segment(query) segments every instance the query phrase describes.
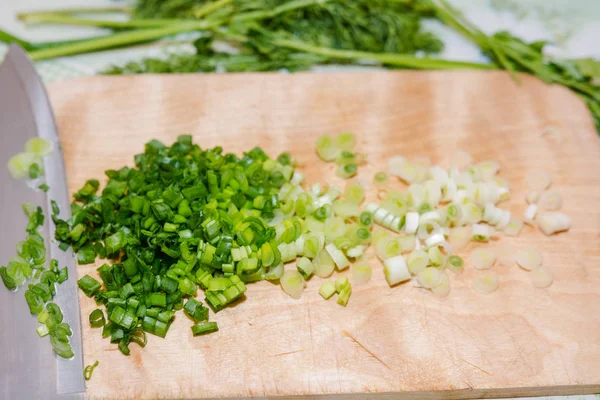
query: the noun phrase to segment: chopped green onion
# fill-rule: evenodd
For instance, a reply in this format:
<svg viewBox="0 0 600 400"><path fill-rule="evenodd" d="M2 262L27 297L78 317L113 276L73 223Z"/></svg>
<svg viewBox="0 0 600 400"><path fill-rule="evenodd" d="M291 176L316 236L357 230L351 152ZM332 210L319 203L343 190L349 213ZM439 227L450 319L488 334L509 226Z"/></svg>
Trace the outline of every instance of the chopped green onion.
<svg viewBox="0 0 600 400"><path fill-rule="evenodd" d="M457 274L458 274L462 273L464 269L463 264L464 264L462 258L457 255L452 255L447 259L447 263L446 265L448 269Z"/></svg>
<svg viewBox="0 0 600 400"><path fill-rule="evenodd" d="M314 266L312 262L307 257L303 257L297 260L297 267L298 271L302 276L305 280L307 280L311 277L314 272Z"/></svg>
<svg viewBox="0 0 600 400"><path fill-rule="evenodd" d="M321 284L319 291L319 294L325 299L327 300L333 296L336 292L336 288L335 284L329 281L326 281Z"/></svg>
<svg viewBox="0 0 600 400"><path fill-rule="evenodd" d="M78 280L78 285L81 290L89 297L93 296L99 289L100 291L101 286L100 282L88 275L85 276Z"/></svg>
<svg viewBox="0 0 600 400"><path fill-rule="evenodd" d="M193 335L193 336L197 336L211 333L219 331L218 330L218 326L216 322L202 322L192 326L191 328Z"/></svg>
<svg viewBox="0 0 600 400"><path fill-rule="evenodd" d="M304 290L305 284L304 278L302 276L298 271L290 270L284 272L280 280L281 286L284 292L294 299L298 299L301 297Z"/></svg>
<svg viewBox="0 0 600 400"><path fill-rule="evenodd" d="M355 284L365 284L369 282L371 278L372 274L372 269L370 265L365 261L358 261L351 266L352 279Z"/></svg>
<svg viewBox="0 0 600 400"><path fill-rule="evenodd" d="M413 275L417 275L427 267L429 263L429 256L427 252L423 250L413 250L409 255L407 259L408 268L409 272Z"/></svg>
<svg viewBox="0 0 600 400"><path fill-rule="evenodd" d="M324 161L331 161L335 160L342 150L334 143L334 139L329 136L326 135L318 137L316 147L318 156Z"/></svg>
<svg viewBox="0 0 600 400"><path fill-rule="evenodd" d="M89 315L89 319L90 325L94 328L98 328L103 327L106 323L106 322L103 311L100 309L96 309Z"/></svg>
<svg viewBox="0 0 600 400"><path fill-rule="evenodd" d="M316 276L323 278L327 278L331 275L335 267L334 261L328 252L323 248L317 255L313 261L315 268L314 272Z"/></svg>
<svg viewBox="0 0 600 400"><path fill-rule="evenodd" d="M325 248L328 253L335 264L337 269L341 271L346 268L351 264L346 257L335 245L331 243L326 246Z"/></svg>
<svg viewBox="0 0 600 400"><path fill-rule="evenodd" d="M13 179L17 180L21 180L25 179L29 177L29 172L31 165L35 163L36 157L33 153L19 153L14 156L8 161L8 168L11 175Z"/></svg>
<svg viewBox="0 0 600 400"><path fill-rule="evenodd" d="M411 276L407 268L406 261L402 255L390 258L389 258L384 261L384 271L385 277L389 285L393 286L401 282L411 279Z"/></svg>
<svg viewBox="0 0 600 400"><path fill-rule="evenodd" d="M339 294L343 288L347 285L349 281L347 277L345 276L340 276L336 279L335 284L336 293L338 293Z"/></svg>
<svg viewBox="0 0 600 400"><path fill-rule="evenodd" d="M373 179L373 183L378 187L382 187L388 184L388 175L384 172L378 172L374 175Z"/></svg>
<svg viewBox="0 0 600 400"><path fill-rule="evenodd" d="M357 205L361 204L364 199L365 195L365 191L361 184L356 181L350 181L346 184L343 196L348 201Z"/></svg>
<svg viewBox="0 0 600 400"><path fill-rule="evenodd" d="M85 367L84 372L84 377L86 381L89 381L91 379L94 369L99 365L99 361L97 360L96 360L93 365L89 365Z"/></svg>
<svg viewBox="0 0 600 400"><path fill-rule="evenodd" d="M356 139L354 134L350 133L340 133L335 136L334 141L335 147L345 151L352 151L355 145Z"/></svg>
<svg viewBox="0 0 600 400"><path fill-rule="evenodd" d="M37 138L32 138L27 141L25 145L25 152L33 154L38 157L45 157L51 154L53 150L53 143L49 140L43 138L35 137Z"/></svg>
<svg viewBox="0 0 600 400"><path fill-rule="evenodd" d="M352 293L352 288L350 283L346 280L346 283L342 286L338 296L337 303L337 304L342 306L345 307L348 303L350 297ZM337 287L337 283L336 281L336 285Z"/></svg>
<svg viewBox="0 0 600 400"><path fill-rule="evenodd" d="M350 178L356 175L358 171L358 166L354 163L349 163L347 164L341 165L337 170L336 175L341 178L346 179Z"/></svg>

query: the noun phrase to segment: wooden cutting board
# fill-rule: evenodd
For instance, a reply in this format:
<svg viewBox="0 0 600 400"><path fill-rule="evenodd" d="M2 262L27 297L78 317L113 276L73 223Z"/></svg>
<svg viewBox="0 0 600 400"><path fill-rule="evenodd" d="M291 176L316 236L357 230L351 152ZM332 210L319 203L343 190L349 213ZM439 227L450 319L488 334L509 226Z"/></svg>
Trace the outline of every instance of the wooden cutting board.
<svg viewBox="0 0 600 400"><path fill-rule="evenodd" d="M319 297L320 278L311 279L301 300L293 300L268 281L250 285L244 301L211 317L219 323L220 332L203 337L192 338L189 319L179 314L165 339L150 336L145 350L132 345L132 356L126 357L86 323L95 303L81 294L85 363L101 362L86 390L90 399L134 399L318 395L366 397L454 399L461 398L590 393L600 393L600 142L584 104L570 92L523 75L520 87L502 72L386 72L338 74L250 74L118 77L99 77L54 84L49 87L64 148L70 191L75 191L90 177L103 177L103 170L132 164L132 158L152 137L171 143L180 133L191 133L202 147L221 145L236 154L258 145L274 156L285 150L292 151L310 182L336 182L332 165L320 162L313 151L317 135L351 130L359 136L359 148L368 154L369 165L360 169L359 178L369 182L376 171L384 170L389 156L430 157L433 162L446 166L453 151L469 151L476 160L498 160L502 175L510 180L512 197L507 207L520 216L525 208L525 172L536 169L548 171L564 201L563 211L573 217L573 230L550 238L527 226L519 238L491 243L504 260L494 267L500 278L500 289L491 295L480 295L470 288L475 271L468 267L462 276L451 276L452 292L441 300L409 283L391 289L385 282L380 262L373 260L373 280L366 286L356 286L346 309ZM545 264L552 269L556 282L546 290L533 288L526 273L509 261L517 249L531 245L543 251ZM83 266L79 275L96 273L94 266Z"/></svg>

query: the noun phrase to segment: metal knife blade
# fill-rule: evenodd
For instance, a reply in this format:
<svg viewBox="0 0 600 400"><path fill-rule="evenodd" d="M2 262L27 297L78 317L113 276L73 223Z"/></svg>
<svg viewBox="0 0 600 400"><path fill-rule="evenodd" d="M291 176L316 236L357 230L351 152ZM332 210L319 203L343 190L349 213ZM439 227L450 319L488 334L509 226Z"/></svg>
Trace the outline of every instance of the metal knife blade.
<svg viewBox="0 0 600 400"><path fill-rule="evenodd" d="M70 324L73 332L70 341L75 357L68 361L54 355L47 338L40 339L35 332L38 323L30 314L22 293L11 293L0 287L0 348L8 350L8 356L0 360L0 394L0 398L79 398L83 396L62 396L70 394L84 392L83 365L80 315L77 288L77 271L71 250L64 253L53 239L53 224L50 218L50 199L56 200L61 210L61 218L68 219L70 215L69 199L62 153L52 110L43 84L33 65L20 47L12 45L0 68L0 136L2 144L0 148L0 181L3 193L0 197L0 263L4 264L14 255L16 243L24 239L27 219L21 209L21 203L30 202L43 207L46 223L42 231L50 258L59 260L59 265L68 267L69 279L59 286L54 300L62 309L65 321ZM12 180L6 168L9 157L22 151L27 140L36 136L50 140L55 144L53 153L44 160L45 179L50 188L47 193L30 189L25 183Z"/></svg>

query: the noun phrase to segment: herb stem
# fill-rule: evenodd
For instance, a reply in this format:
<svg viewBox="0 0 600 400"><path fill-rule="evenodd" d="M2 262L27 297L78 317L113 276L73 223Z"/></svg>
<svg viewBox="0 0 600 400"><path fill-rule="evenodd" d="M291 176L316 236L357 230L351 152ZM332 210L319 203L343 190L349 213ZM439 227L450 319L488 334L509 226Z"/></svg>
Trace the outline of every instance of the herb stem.
<svg viewBox="0 0 600 400"><path fill-rule="evenodd" d="M105 7L101 8L93 7L91 8L73 8L37 11L31 12L18 13L17 18L22 21L26 21L31 18L47 15L65 15L88 14L103 14L118 13L131 14L132 10L126 7Z"/></svg>
<svg viewBox="0 0 600 400"><path fill-rule="evenodd" d="M427 58L421 58L413 56L400 54L378 53L344 50L315 46L306 43L293 40L281 39L274 39L272 43L277 46L315 54L327 57L342 59L357 59L374 60L384 64L402 67L420 69L439 69L443 70L454 69L477 69L490 70L497 69L495 65L442 60Z"/></svg>

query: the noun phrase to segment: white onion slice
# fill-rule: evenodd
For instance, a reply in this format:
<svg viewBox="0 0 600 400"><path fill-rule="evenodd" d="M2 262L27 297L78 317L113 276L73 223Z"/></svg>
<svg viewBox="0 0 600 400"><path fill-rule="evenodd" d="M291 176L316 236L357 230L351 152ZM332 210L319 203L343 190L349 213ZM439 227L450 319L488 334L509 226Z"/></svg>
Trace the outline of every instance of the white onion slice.
<svg viewBox="0 0 600 400"><path fill-rule="evenodd" d="M529 276L533 285L538 288L544 288L550 286L553 282L553 276L551 270L546 267L542 266L534 269L529 273Z"/></svg>
<svg viewBox="0 0 600 400"><path fill-rule="evenodd" d="M417 277L419 284L426 288L431 289L441 284L442 282L442 272L438 268L432 267L427 267L422 271L418 273Z"/></svg>
<svg viewBox="0 0 600 400"><path fill-rule="evenodd" d="M474 290L482 294L488 294L493 292L498 289L499 284L498 277L495 272L487 272L475 278L472 282L472 286Z"/></svg>
<svg viewBox="0 0 600 400"><path fill-rule="evenodd" d="M392 286L404 281L411 279L411 275L407 268L406 261L402 255L390 258L389 258L384 261L384 271L385 277L389 285Z"/></svg>
<svg viewBox="0 0 600 400"><path fill-rule="evenodd" d="M537 223L538 227L544 234L549 235L563 231L569 230L571 227L571 218L564 214L558 213L551 213L540 215L537 219Z"/></svg>
<svg viewBox="0 0 600 400"><path fill-rule="evenodd" d="M527 174L525 178L527 182L530 189L538 191L542 191L549 187L552 182L551 178L547 172L541 171L532 171Z"/></svg>
<svg viewBox="0 0 600 400"><path fill-rule="evenodd" d="M280 283L283 291L291 297L295 299L299 299L302 295L305 286L305 282L301 274L296 270L286 270L280 279Z"/></svg>
<svg viewBox="0 0 600 400"><path fill-rule="evenodd" d="M492 251L488 249L484 248L480 248L473 250L469 258L469 262L473 268L480 270L485 270L489 269L493 267L495 263L497 258L496 254Z"/></svg>
<svg viewBox="0 0 600 400"><path fill-rule="evenodd" d="M562 201L561 197L559 193L555 191L549 191L543 193L540 198L539 204L544 210L553 211L559 210L562 206Z"/></svg>
<svg viewBox="0 0 600 400"><path fill-rule="evenodd" d="M450 291L450 284L448 276L445 272L441 272L442 279L441 283L437 286L431 289L432 293L437 297L443 298L444 297L448 295Z"/></svg>
<svg viewBox="0 0 600 400"><path fill-rule="evenodd" d="M521 231L523 227L523 222L517 219L511 219L511 220L508 224L504 229L504 233L508 236L510 236L514 237L518 236Z"/></svg>
<svg viewBox="0 0 600 400"><path fill-rule="evenodd" d="M464 249L471 239L472 235L472 230L470 226L466 226L462 227L458 227L451 229L450 233L448 236L448 241L452 247L455 252L459 252Z"/></svg>
<svg viewBox="0 0 600 400"><path fill-rule="evenodd" d="M416 183L410 185L408 189L409 195L409 199L414 207L418 207L425 202L426 192L425 188L421 183Z"/></svg>
<svg viewBox="0 0 600 400"><path fill-rule="evenodd" d="M405 224L404 229L405 233L412 234L416 233L417 230L419 226L419 221L420 217L418 212L408 212L406 215L405 220Z"/></svg>
<svg viewBox="0 0 600 400"><path fill-rule="evenodd" d="M523 219L524 222L529 225L533 225L534 224L534 220L537 213L538 207L536 204L530 204L525 211Z"/></svg>
<svg viewBox="0 0 600 400"><path fill-rule="evenodd" d="M516 258L516 261L519 266L524 269L530 271L541 266L542 262L542 255L540 251L534 248L526 248L519 251Z"/></svg>
<svg viewBox="0 0 600 400"><path fill-rule="evenodd" d="M409 255L407 259L408 267L409 272L413 275L417 275L427 267L429 260L428 253L423 250L413 250Z"/></svg>

